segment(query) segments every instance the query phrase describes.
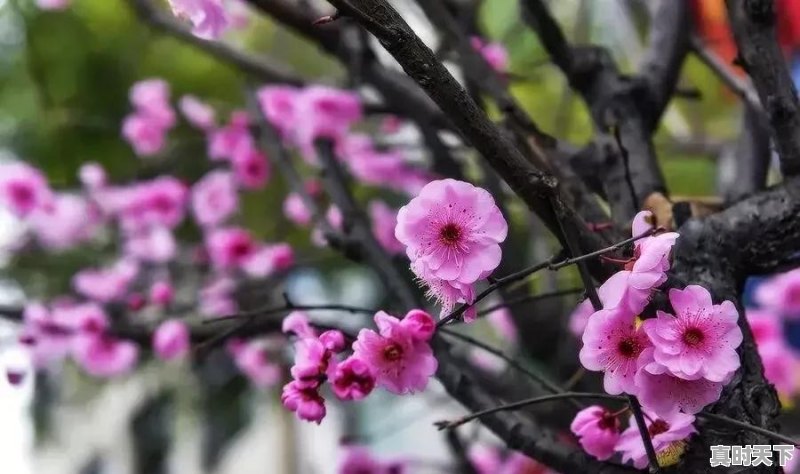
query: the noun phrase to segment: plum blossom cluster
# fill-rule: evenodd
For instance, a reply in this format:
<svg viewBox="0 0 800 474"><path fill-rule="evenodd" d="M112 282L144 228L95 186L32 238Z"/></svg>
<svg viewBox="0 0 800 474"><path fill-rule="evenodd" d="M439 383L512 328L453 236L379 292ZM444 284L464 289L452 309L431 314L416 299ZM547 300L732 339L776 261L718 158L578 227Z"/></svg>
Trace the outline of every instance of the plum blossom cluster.
<svg viewBox="0 0 800 474"><path fill-rule="evenodd" d="M294 264L294 252L287 243L264 243L245 229L234 224L243 191L262 189L270 176L266 158L258 151L249 131L247 114L235 111L228 125L217 127L214 110L195 97L182 97L180 107L187 120L207 136L210 159L207 172L192 185L174 176L164 175L115 185L100 164L84 163L79 172L81 187L68 193L53 190L42 172L26 163L16 162L0 164L0 205L24 223L25 236L13 245L16 252L37 249L52 252L68 250L81 245L104 250L110 243L116 254L108 263L79 270L71 277L72 295L59 296L47 304L33 303L27 307L22 339L38 368L71 357L90 374L107 377L124 374L135 366L139 352L133 342L118 338L107 315L124 308L131 316L141 311L147 321L167 319L178 293L173 285L175 262L192 264L206 280L194 296L185 298L203 315L214 317L237 311L234 293L240 280L265 278L288 269ZM135 111L125 120L122 132L140 154L156 153L164 146L166 130L174 126L178 118L169 101L169 87L163 80L151 79L134 84L129 94ZM280 375L275 364L260 354L261 341L232 344L229 349L237 364L257 385L276 384ZM164 360L182 359L188 352L191 337L187 323L173 318L164 321L154 333L152 344L154 354ZM203 237L199 244L179 247L174 233L191 219Z"/></svg>
<svg viewBox="0 0 800 474"><path fill-rule="evenodd" d="M295 311L284 320L283 331L297 336L295 362L291 369L292 380L284 386L281 399L286 408L296 413L297 417L304 420L320 423L326 414L325 399L321 392L325 383L330 381L330 389L338 399L346 401L362 400L378 386L396 394L408 394L425 389L430 378L438 367L429 342L435 330L434 318L420 310L412 310L401 320L382 312L375 313L374 320L378 330L362 329L351 345L351 355L342 357L347 348L345 335L337 330L329 330L320 334L313 328L305 314Z"/></svg>
<svg viewBox="0 0 800 474"><path fill-rule="evenodd" d="M468 451L467 456L474 469L477 474L558 474L557 472L534 460L518 452L511 452L505 453L496 447L482 444L474 444Z"/></svg>
<svg viewBox="0 0 800 474"><path fill-rule="evenodd" d="M508 53L505 48L501 43L492 42L488 43L482 38L477 36L470 37L470 42L473 48L478 51L492 68L499 73L506 73L508 70L510 60L509 59Z"/></svg>
<svg viewBox="0 0 800 474"><path fill-rule="evenodd" d="M623 262L626 268L612 276L598 291L603 307L595 312L583 302L573 317L579 320L582 312L589 314L582 337L583 345L578 358L588 370L603 372L605 390L612 394L626 393L637 396L650 419L650 430L660 461L665 465L677 462L685 443L684 439L695 431L692 427L693 415L718 399L724 385L728 383L740 365L737 349L743 338L738 323L739 313L731 301L714 304L709 291L699 285L690 285L683 289L670 289L668 294L673 312L657 311L656 317L642 321L639 316L655 290L666 281L666 272L670 266L669 253L678 235L674 233L657 233L636 241L633 258ZM630 460L638 467L645 467L644 447L634 422L625 433L620 434L617 416L600 407L593 407L578 414L571 428L586 451L601 459L608 459L616 452L621 452L625 461ZM644 211L634 219L633 232L636 237L649 231L650 212Z"/></svg>
<svg viewBox="0 0 800 474"><path fill-rule="evenodd" d="M506 238L508 229L506 221L490 193L469 183L450 179L432 181L424 186L418 195L398 211L395 237L405 248L413 272L428 288L428 294L440 303L442 316L448 313L459 303L473 303L475 298L475 283L490 275L499 264L501 259L500 245ZM475 318L475 308L471 306L465 315L465 321Z"/></svg>
<svg viewBox="0 0 800 474"><path fill-rule="evenodd" d="M122 127L122 135L132 146L137 155L145 157L157 154L164 146L167 132L176 125L176 115L169 102L170 96L170 86L162 79L149 79L138 82L131 88L129 98L134 111L124 119Z"/></svg>
<svg viewBox="0 0 800 474"><path fill-rule="evenodd" d="M754 296L759 308L747 308L746 314L764 369L765 378L774 385L778 393L786 403L800 392L800 355L789 343L783 327L795 325L800 313L800 268L770 278L757 287Z"/></svg>
<svg viewBox="0 0 800 474"><path fill-rule="evenodd" d="M341 451L342 454L338 465L337 474L402 474L407 473L408 461L400 459L382 459L374 455L367 447L358 445L343 445Z"/></svg>
<svg viewBox="0 0 800 474"><path fill-rule="evenodd" d="M297 150L308 164L315 166L319 163L314 142L323 139L334 143L336 156L348 169L353 176L365 184L384 187L406 193L417 191L432 178L427 172L414 166L402 151L377 146L368 134L352 132L352 128L362 120L364 116L361 98L354 92L318 85L299 88L282 85L262 87L258 93L259 102L265 117L277 129L285 144Z"/></svg>

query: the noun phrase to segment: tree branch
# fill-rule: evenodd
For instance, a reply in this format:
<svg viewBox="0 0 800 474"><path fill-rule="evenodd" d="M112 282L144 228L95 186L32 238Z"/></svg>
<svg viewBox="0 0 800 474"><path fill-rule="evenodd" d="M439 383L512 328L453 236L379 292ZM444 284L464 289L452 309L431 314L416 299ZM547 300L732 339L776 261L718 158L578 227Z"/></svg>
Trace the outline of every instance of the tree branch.
<svg viewBox="0 0 800 474"><path fill-rule="evenodd" d="M186 26L158 9L150 0L127 0L132 9L143 22L149 24L155 29L182 41L232 66L265 82L278 83L284 83L299 86L306 82L284 65L266 61L240 51L220 41L204 40L192 34Z"/></svg>
<svg viewBox="0 0 800 474"><path fill-rule="evenodd" d="M739 63L750 75L766 114L781 162L781 169L785 177L800 174L800 100L786 64L786 60L777 42L775 27L775 0L726 0L728 14L739 51Z"/></svg>
<svg viewBox="0 0 800 474"><path fill-rule="evenodd" d="M398 61L408 74L418 82L428 94L442 109L462 133L525 202L530 208L536 212L556 235L560 236L555 216L549 202L551 198L560 198L557 181L534 166L520 152L507 137L503 136L462 87L436 58L434 54L414 33L398 13L383 0L358 0L351 2L332 0L330 1L345 14L354 7L367 14L386 28L370 31ZM588 230L583 223L579 222L582 249L595 249L601 246L599 237ZM568 219L580 221L575 212L570 209Z"/></svg>

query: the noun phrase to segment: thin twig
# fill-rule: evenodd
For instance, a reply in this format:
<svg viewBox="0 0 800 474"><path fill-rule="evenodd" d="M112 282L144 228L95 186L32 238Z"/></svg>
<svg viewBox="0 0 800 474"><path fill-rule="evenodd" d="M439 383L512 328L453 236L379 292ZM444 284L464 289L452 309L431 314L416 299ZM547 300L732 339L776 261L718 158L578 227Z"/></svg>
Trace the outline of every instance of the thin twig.
<svg viewBox="0 0 800 474"><path fill-rule="evenodd" d="M544 376L545 375L530 370L517 361L500 350L484 343L472 337L447 328L440 328L439 331L444 333L449 336L455 338L479 348L496 356L508 363L512 368L527 376L552 393L563 393L566 391ZM581 408L580 404L576 404L576 407Z"/></svg>
<svg viewBox="0 0 800 474"><path fill-rule="evenodd" d="M565 392L563 393L555 394L530 398L507 404L497 406L481 411L475 412L455 420L443 421L436 422L435 425L439 430L454 429L462 425L485 416L504 411L510 411L541 403L569 399L600 399L626 402L626 397L603 393L581 392Z"/></svg>
<svg viewBox="0 0 800 474"><path fill-rule="evenodd" d="M228 320L261 316L265 316L282 312L299 311L312 311L333 310L364 314L374 314L378 310L368 308L339 304L321 304L317 305L311 304L306 305L302 304L299 305L292 303L279 306L269 306L227 315L204 321L203 324L213 324Z"/></svg>
<svg viewBox="0 0 800 474"><path fill-rule="evenodd" d="M553 256L549 259L498 279L478 295L472 303L464 304L440 320L437 324L439 328L464 314L469 309L495 291L512 283L522 280L539 271L547 269L554 271L569 265L573 264L611 252L631 243L654 234L660 229L651 229L638 236L633 237L596 251L576 257L567 258L562 260L558 260L558 255Z"/></svg>
<svg viewBox="0 0 800 474"><path fill-rule="evenodd" d="M565 296L579 294L585 292L584 288L580 287L581 288L573 288L558 290L551 292L537 294L527 295L505 301L488 307L481 310L477 313L477 317L481 317L503 308L516 306L521 304Z"/></svg>
<svg viewBox="0 0 800 474"><path fill-rule="evenodd" d="M787 436L756 426L731 418L721 415L705 412L699 412L697 417L715 421L719 423L731 425L756 433L763 435L774 440L784 442L796 446L800 446L797 441Z"/></svg>

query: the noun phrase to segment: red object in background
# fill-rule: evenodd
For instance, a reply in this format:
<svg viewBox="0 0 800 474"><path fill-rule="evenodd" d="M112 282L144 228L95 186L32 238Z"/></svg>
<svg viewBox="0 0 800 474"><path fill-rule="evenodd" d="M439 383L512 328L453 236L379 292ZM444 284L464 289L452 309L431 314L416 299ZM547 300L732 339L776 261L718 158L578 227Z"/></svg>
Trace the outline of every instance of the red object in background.
<svg viewBox="0 0 800 474"><path fill-rule="evenodd" d="M693 12L695 23L695 28L700 37L709 48L726 63L731 64L737 55L737 48L728 23L724 0L693 0ZM740 76L746 74L739 68L734 69Z"/></svg>
<svg viewBox="0 0 800 474"><path fill-rule="evenodd" d="M728 23L727 14L724 0L692 0L693 13L695 22L695 29L706 45L725 62L731 64L737 55L737 47ZM792 54L800 48L800 0L776 0L775 4L776 12L776 24L778 40L787 58L791 58ZM734 70L738 74L744 76L745 72L737 66Z"/></svg>
<svg viewBox="0 0 800 474"><path fill-rule="evenodd" d="M786 54L790 54L800 46L800 0L776 0L776 11L778 35L779 42L784 49Z"/></svg>

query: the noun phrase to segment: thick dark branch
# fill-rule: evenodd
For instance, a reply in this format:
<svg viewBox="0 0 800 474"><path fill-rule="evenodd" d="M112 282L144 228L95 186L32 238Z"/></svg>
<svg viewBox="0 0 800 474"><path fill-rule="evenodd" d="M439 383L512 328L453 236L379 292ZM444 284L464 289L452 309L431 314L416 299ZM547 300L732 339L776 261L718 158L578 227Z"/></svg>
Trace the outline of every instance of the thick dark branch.
<svg viewBox="0 0 800 474"><path fill-rule="evenodd" d="M699 284L709 289L716 302L727 299L738 303L746 278L754 274L775 272L789 265L797 265L800 234L800 181L792 179L782 185L743 200L723 211L703 219L690 219L679 230L680 236L673 250L672 277L677 281ZM742 364L730 384L725 388L719 401L708 411L773 431L777 428L775 419L780 407L774 388L764 380L762 367L749 326L745 320L743 308L739 303L740 318L739 322L745 338L739 349ZM731 444L741 445L770 444L768 438L750 431L720 430L703 430L694 440L684 463L685 472L711 473L708 463L708 445ZM778 472L774 468L753 468L751 472Z"/></svg>
<svg viewBox="0 0 800 474"><path fill-rule="evenodd" d="M445 36L445 40L452 44L461 59L465 76L483 92L493 99L501 111L514 126L518 130L523 133L533 135L538 142L544 146L553 145L553 138L543 133L513 97L499 75L479 52L472 45L469 38L457 20L440 0L418 0L417 2L433 24L442 29ZM547 170L549 166L544 156L535 154L531 157L536 160L536 165L541 169Z"/></svg>
<svg viewBox="0 0 800 474"><path fill-rule="evenodd" d="M347 40L342 22L335 22L315 27L314 22L322 15L318 12L286 0L245 0L253 6L317 45L325 52L337 58L346 66L361 60L353 56L362 54L361 48L355 47ZM421 123L431 123L440 128L453 128L441 111L422 91L415 83L398 71L386 68L375 60L363 61L361 73L365 81L375 87L380 93L384 101L400 114Z"/></svg>
<svg viewBox="0 0 800 474"><path fill-rule="evenodd" d="M761 113L746 105L744 111L740 135L738 139L734 157L735 163L734 178L727 188L723 190L723 196L727 202L734 202L744 197L764 189L766 185L769 166L771 160L770 133Z"/></svg>
<svg viewBox="0 0 800 474"><path fill-rule="evenodd" d="M255 77L264 82L283 83L294 85L302 85L305 81L283 65L266 61L238 50L220 41L210 41L199 38L192 34L186 26L160 10L149 0L127 0L131 7L142 21L156 29L191 45L238 69Z"/></svg>
<svg viewBox="0 0 800 474"><path fill-rule="evenodd" d="M440 62L436 58L434 54L414 33L398 13L383 0L361 0L350 2L331 0L345 15L355 7L386 28L371 30L411 77L415 79L448 116L461 132L533 211L537 213L556 235L561 235L550 202L552 198L560 199L557 181L534 166L521 153L508 138L503 135ZM594 250L600 246L598 235L591 233L581 221L579 225L582 249ZM574 212L569 210L569 220L579 220Z"/></svg>
<svg viewBox="0 0 800 474"><path fill-rule="evenodd" d="M775 0L726 0L730 21L739 50L739 61L751 77L765 111L781 162L781 168L784 176L790 176L800 173L800 102L783 54L777 42L775 23Z"/></svg>
<svg viewBox="0 0 800 474"><path fill-rule="evenodd" d="M634 473L640 471L630 468L596 461L582 451L560 441L555 433L530 423L524 418L509 412L498 412L481 418L482 423L507 443L509 449L517 450L561 472L568 473L592 473L599 474ZM439 366L437 376L450 394L472 412L477 412L499 405L499 401L488 392L486 388L461 368L468 365L466 361L451 356L449 364Z"/></svg>
<svg viewBox="0 0 800 474"><path fill-rule="evenodd" d="M650 111L647 115L649 128L654 129L673 95L682 67L683 62L689 50L691 25L691 2L687 0L661 0L655 5L651 19L647 52L638 72L647 85L651 102Z"/></svg>
<svg viewBox="0 0 800 474"><path fill-rule="evenodd" d="M654 107L652 98L666 96L665 90L673 90L675 77L664 68L650 65L651 75L648 80L641 77L630 78L622 75L607 50L591 46L570 47L555 20L542 0L519 0L524 19L538 34L551 59L561 70L572 88L580 94L588 106L595 123L604 136L593 150L600 153L592 156L592 160L603 164L596 167L604 184L604 194L610 202L613 214L618 222L628 222L652 193L666 194L666 185L655 155L651 135L660 117L660 107ZM623 161L622 154L610 147L613 143L608 136L612 129L616 129L631 159ZM678 66L684 55L675 54L681 58L667 61ZM652 91L649 86L657 83L661 89L657 92ZM626 179L627 174L635 187L632 191ZM658 74L667 72L671 74L662 76Z"/></svg>
<svg viewBox="0 0 800 474"><path fill-rule="evenodd" d="M365 259L379 275L390 295L397 298L405 308L420 307L420 302L417 296L410 288L403 275L398 272L391 258L382 248L372 232L368 219L359 206L352 195L348 184L349 180L342 169L334 153L333 144L329 141L318 141L316 145L317 154L325 169L323 176L323 180L332 202L340 208L343 216L343 225L346 238L359 244Z"/></svg>
<svg viewBox="0 0 800 474"><path fill-rule="evenodd" d="M740 97L747 105L760 113L763 113L760 100L756 92L748 81L737 76L730 65L721 60L718 56L705 45L699 37L693 35L690 40L693 52L709 69L715 73L718 77L729 89Z"/></svg>

